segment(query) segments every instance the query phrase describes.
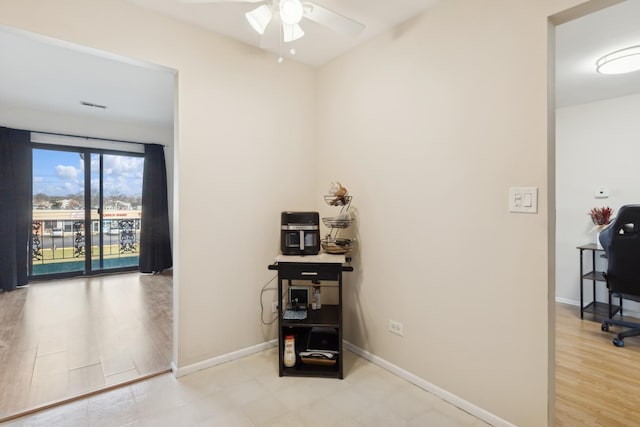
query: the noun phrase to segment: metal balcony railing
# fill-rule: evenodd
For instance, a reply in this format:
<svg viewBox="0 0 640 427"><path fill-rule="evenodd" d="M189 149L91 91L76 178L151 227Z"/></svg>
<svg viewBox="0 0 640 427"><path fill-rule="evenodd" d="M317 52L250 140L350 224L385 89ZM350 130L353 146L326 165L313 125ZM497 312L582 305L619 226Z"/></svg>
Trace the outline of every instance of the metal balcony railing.
<svg viewBox="0 0 640 427"><path fill-rule="evenodd" d="M56 269L50 265L64 263L76 263L83 270L86 251L87 238L84 220L48 219L46 220L33 220L32 225L31 254L32 271L34 275L43 274L59 271L71 271L61 266ZM100 265L100 247L102 247L102 257L108 268L128 267L137 265L139 252L139 238L141 219L122 219L105 221L101 230L99 220L91 220L91 258L94 269Z"/></svg>

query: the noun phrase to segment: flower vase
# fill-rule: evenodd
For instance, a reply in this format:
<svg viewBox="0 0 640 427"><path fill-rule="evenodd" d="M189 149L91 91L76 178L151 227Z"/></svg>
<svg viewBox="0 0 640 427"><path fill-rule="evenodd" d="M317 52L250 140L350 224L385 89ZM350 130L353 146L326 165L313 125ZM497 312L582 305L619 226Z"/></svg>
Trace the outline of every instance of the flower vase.
<svg viewBox="0 0 640 427"><path fill-rule="evenodd" d="M603 247L600 242L600 236L602 232L603 231L607 228L608 224L606 225L597 225L595 229L596 233L595 242L597 249L603 249Z"/></svg>

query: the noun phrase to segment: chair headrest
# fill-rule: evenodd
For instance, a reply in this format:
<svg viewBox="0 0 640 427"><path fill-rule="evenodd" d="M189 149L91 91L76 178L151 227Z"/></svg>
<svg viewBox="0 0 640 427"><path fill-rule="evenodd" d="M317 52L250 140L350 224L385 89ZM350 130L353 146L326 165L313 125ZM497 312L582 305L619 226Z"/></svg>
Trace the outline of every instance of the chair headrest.
<svg viewBox="0 0 640 427"><path fill-rule="evenodd" d="M625 234L640 231L640 205L624 205L619 210L612 224L616 234Z"/></svg>

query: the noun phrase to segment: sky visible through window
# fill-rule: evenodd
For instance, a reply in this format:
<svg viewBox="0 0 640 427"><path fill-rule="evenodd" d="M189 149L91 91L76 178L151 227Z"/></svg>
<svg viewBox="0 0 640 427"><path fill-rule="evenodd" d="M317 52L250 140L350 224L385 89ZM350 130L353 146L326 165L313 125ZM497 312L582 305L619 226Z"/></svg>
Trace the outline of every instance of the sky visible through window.
<svg viewBox="0 0 640 427"><path fill-rule="evenodd" d="M53 150L33 149L33 195L44 194L48 196L65 197L72 195L81 195L84 191L84 162L80 153ZM103 187L106 196L117 196L140 197L142 188L143 158L117 155L104 155L104 182ZM91 181L92 192L97 192L99 181L98 174L99 168L98 155L93 154L92 159L92 177Z"/></svg>

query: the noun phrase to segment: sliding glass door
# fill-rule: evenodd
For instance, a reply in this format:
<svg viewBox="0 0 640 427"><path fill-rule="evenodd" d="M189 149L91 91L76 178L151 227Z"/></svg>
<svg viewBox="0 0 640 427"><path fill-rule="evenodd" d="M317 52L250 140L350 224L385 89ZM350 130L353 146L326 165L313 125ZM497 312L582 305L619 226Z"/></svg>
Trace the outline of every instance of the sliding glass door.
<svg viewBox="0 0 640 427"><path fill-rule="evenodd" d="M139 155L82 149L39 147L33 149L33 230L31 244L31 261L30 272L33 277L89 274L108 271L136 269L138 265L143 163L143 157Z"/></svg>
<svg viewBox="0 0 640 427"><path fill-rule="evenodd" d="M98 270L133 267L138 267L139 252L142 192L143 157L127 155L101 154L91 154L91 193L92 207L91 211L92 229L96 236L97 241L93 243L96 250L92 252L92 270Z"/></svg>
<svg viewBox="0 0 640 427"><path fill-rule="evenodd" d="M54 274L85 272L85 243L84 239L85 211L84 187L85 189L83 153L76 151L33 149L32 239L31 244L32 266L31 275L36 276Z"/></svg>

